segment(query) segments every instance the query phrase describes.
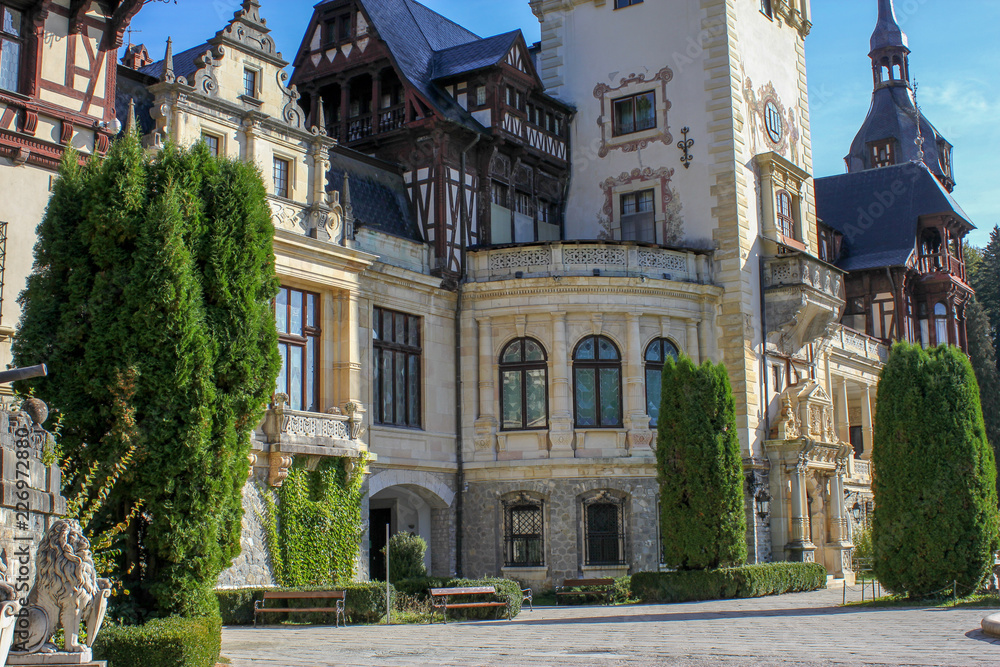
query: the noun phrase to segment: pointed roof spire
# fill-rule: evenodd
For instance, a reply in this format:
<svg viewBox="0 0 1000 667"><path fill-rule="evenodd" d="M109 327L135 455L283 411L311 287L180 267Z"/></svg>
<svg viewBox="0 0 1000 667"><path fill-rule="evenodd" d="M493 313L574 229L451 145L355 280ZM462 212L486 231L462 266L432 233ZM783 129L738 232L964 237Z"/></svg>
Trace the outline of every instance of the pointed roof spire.
<svg viewBox="0 0 1000 667"><path fill-rule="evenodd" d="M323 98L321 94L318 98L317 117L313 119L313 124L318 130L321 135L327 135L325 108Z"/></svg>
<svg viewBox="0 0 1000 667"><path fill-rule="evenodd" d="M344 175L343 188L341 198L341 203L344 213L345 239L354 239L354 225L355 221L350 192L350 177L348 172L345 168Z"/></svg>
<svg viewBox="0 0 1000 667"><path fill-rule="evenodd" d="M901 48L909 52L907 35L902 31L895 14L893 0L878 0L878 21L870 43L872 52L885 48Z"/></svg>
<svg viewBox="0 0 1000 667"><path fill-rule="evenodd" d="M135 99L130 97L128 114L124 130L125 136L131 136L135 130L137 123L135 109Z"/></svg>
<svg viewBox="0 0 1000 667"><path fill-rule="evenodd" d="M173 83L175 80L173 54L172 39L168 37L165 56L163 63L163 70L160 81L166 83Z"/></svg>

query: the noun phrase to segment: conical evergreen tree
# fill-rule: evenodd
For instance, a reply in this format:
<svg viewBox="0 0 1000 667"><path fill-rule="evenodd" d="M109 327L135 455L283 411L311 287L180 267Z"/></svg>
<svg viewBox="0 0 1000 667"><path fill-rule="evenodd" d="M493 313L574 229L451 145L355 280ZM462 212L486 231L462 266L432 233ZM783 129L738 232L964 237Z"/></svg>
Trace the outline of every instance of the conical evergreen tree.
<svg viewBox="0 0 1000 667"><path fill-rule="evenodd" d="M968 350L971 362L979 385L981 402L987 436L998 464L998 478L1000 478L1000 374L997 370L996 354L990 335L989 322L980 304L974 300L966 307Z"/></svg>
<svg viewBox="0 0 1000 667"><path fill-rule="evenodd" d="M723 365L716 366L708 362L698 367L686 356L677 361L668 357L662 376L662 397L658 423L657 462L661 496L661 531L665 564L684 571L742 565L747 558L746 525L743 491L742 461L735 419L735 405L727 371Z"/></svg>
<svg viewBox="0 0 1000 667"><path fill-rule="evenodd" d="M114 144L104 161L94 161L84 170L67 160L39 235L35 273L21 299L25 307L14 355L19 363L48 362L53 373L28 385L63 416L62 446L79 471L95 463L111 465L121 459L120 439L106 438L116 422L111 391L118 377L135 378L130 407L135 413L137 450L131 467L112 492L105 512L91 525L97 530L121 520L139 499L144 511L127 537L119 573L137 608L157 615L218 613L212 589L219 573L239 551L242 487L247 478L251 431L260 420L281 364L270 302L276 292L271 224L260 174L252 167L216 158L201 146L189 151L168 146L150 161L133 131Z"/></svg>
<svg viewBox="0 0 1000 667"><path fill-rule="evenodd" d="M957 583L960 594L971 593L990 569L997 544L998 527L995 460L986 436L976 378L968 358L956 347L942 346L929 350L905 343L896 343L882 373L879 387L873 451L875 508L873 520L873 545L876 576L889 590L914 596L927 596Z"/></svg>
<svg viewBox="0 0 1000 667"><path fill-rule="evenodd" d="M1000 349L1000 225L992 230L990 241L982 252L981 260L969 266L969 280L976 292L976 297L988 318L994 349Z"/></svg>

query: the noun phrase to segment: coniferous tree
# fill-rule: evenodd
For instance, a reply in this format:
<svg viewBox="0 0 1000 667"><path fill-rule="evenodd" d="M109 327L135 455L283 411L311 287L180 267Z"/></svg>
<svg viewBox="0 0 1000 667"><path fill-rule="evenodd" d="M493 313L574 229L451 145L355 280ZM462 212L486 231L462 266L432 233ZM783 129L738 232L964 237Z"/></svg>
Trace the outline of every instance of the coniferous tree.
<svg viewBox="0 0 1000 667"><path fill-rule="evenodd" d="M132 399L136 428L134 460L93 524L114 525L141 499L144 510L126 538L118 572L141 615L197 615L218 613L212 589L219 574L238 552L242 486L247 478L251 431L261 418L280 366L270 301L276 292L271 226L262 179L254 167L213 157L203 145L185 151L169 145L151 161L144 153L134 132L115 142L106 159L82 169L67 157L39 232L35 270L21 299L23 314L13 353L19 364L47 362L50 377L27 384L63 416L61 444L69 459L68 479L94 464L112 466L122 457L109 434L115 416L110 389L123 372L136 379Z"/></svg>
<svg viewBox="0 0 1000 667"><path fill-rule="evenodd" d="M956 347L942 346L929 350L902 342L894 346L879 383L873 450L875 508L873 520L873 545L876 576L891 591L924 597L956 584L963 595L972 592L990 569L998 539L996 472L993 452L987 441L975 375L967 357Z"/></svg>
<svg viewBox="0 0 1000 667"><path fill-rule="evenodd" d="M989 321L992 341L995 350L1000 349L1000 225L993 229L989 243L981 252L981 259L969 263L968 270L969 280L976 293L976 297L983 309Z"/></svg>
<svg viewBox="0 0 1000 667"><path fill-rule="evenodd" d="M1000 478L1000 373L997 369L996 353L990 335L989 322L979 302L974 299L966 308L967 335L969 356L979 385L980 397L988 440L993 450L998 466L998 478Z"/></svg>
<svg viewBox="0 0 1000 667"><path fill-rule="evenodd" d="M707 361L698 368L689 358L683 357L677 361L668 357L662 376L662 394L656 454L661 495L661 531L665 563L671 567L684 570L716 568L743 564L747 558L746 527L743 492L742 460L735 418L735 405L727 371L723 365L716 366Z"/></svg>

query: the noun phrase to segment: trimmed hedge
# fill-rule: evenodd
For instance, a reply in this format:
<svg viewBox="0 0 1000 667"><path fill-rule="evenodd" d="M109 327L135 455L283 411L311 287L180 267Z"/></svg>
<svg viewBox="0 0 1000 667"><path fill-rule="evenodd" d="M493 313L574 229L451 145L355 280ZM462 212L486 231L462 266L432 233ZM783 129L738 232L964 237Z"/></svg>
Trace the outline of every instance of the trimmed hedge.
<svg viewBox="0 0 1000 667"><path fill-rule="evenodd" d="M633 597L644 602L657 602L672 603L705 600L748 598L816 590L826 587L827 571L823 566L815 563L769 563L714 570L683 571L659 573L655 572L641 572L631 576L631 589Z"/></svg>
<svg viewBox="0 0 1000 667"><path fill-rule="evenodd" d="M173 617L152 620L141 626L123 626L108 624L104 626L93 648L94 660L105 660L115 667L215 667L221 650L221 620L217 618L190 618Z"/></svg>
<svg viewBox="0 0 1000 667"><path fill-rule="evenodd" d="M507 600L510 604L511 616L515 617L520 613L523 597L520 584L514 580L502 578L464 579L426 577L397 581L396 588L401 593L422 600L428 600L430 588L484 587L493 585L498 595L481 595L463 596L462 602L495 601L497 597ZM472 609L448 610L448 618L467 620L496 618L497 613L495 608L472 608Z"/></svg>
<svg viewBox="0 0 1000 667"><path fill-rule="evenodd" d="M386 583L377 582L361 582L335 586L291 588L255 588L215 591L218 598L222 620L225 625L252 625L254 618L254 602L262 599L266 591L295 591L346 590L345 611L348 622L354 624L376 623L384 616L386 608ZM337 621L334 613L290 613L286 615L278 615L276 620L318 624L333 624ZM269 606L287 608L316 606L316 600L277 600L269 602ZM395 588L390 585L390 593L395 604L396 594Z"/></svg>

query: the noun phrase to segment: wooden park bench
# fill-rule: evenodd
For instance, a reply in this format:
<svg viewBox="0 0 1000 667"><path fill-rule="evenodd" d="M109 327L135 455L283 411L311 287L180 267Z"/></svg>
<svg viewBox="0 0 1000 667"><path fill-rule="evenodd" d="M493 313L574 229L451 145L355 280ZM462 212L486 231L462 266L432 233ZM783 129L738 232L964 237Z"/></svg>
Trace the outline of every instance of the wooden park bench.
<svg viewBox="0 0 1000 667"><path fill-rule="evenodd" d="M341 618L345 616L344 623L346 627L345 607L346 591L266 591L262 599L254 602L254 627L257 627L257 618L258 614L279 613L334 613L336 617L336 627L339 627ZM272 600L335 600L335 606L295 607L266 607L267 601Z"/></svg>
<svg viewBox="0 0 1000 667"><path fill-rule="evenodd" d="M557 605L562 596L584 596L589 595L604 596L606 604L610 604L614 579L608 578L593 578L591 579L565 579L562 586L556 587ZM584 590L568 590L574 588L582 589Z"/></svg>
<svg viewBox="0 0 1000 667"><path fill-rule="evenodd" d="M448 609L483 608L494 607L507 609L508 620L512 620L510 605L507 601L454 602L449 600L457 597L477 595L496 595L496 589L492 586L485 587L453 588L430 588L430 593L433 608L441 610L446 623Z"/></svg>

